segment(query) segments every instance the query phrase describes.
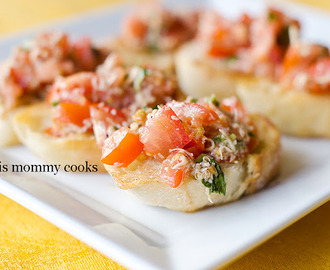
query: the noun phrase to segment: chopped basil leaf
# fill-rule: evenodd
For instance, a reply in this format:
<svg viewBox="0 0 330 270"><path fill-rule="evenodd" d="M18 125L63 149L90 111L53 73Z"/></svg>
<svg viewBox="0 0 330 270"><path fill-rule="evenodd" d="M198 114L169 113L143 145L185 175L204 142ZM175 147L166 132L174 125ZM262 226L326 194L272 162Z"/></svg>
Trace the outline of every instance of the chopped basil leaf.
<svg viewBox="0 0 330 270"><path fill-rule="evenodd" d="M193 98L189 101L192 103L195 103L199 100L197 98Z"/></svg>
<svg viewBox="0 0 330 270"><path fill-rule="evenodd" d="M58 101L54 101L51 103L54 108L56 106L60 103Z"/></svg>
<svg viewBox="0 0 330 270"><path fill-rule="evenodd" d="M91 49L92 53L94 57L99 58L101 55L101 51L97 48L92 46Z"/></svg>
<svg viewBox="0 0 330 270"><path fill-rule="evenodd" d="M284 26L286 27L282 28L277 37L277 43L280 47L285 48L287 48L289 46L290 42L289 30L289 26Z"/></svg>
<svg viewBox="0 0 330 270"><path fill-rule="evenodd" d="M115 130L119 130L120 129L116 126L113 126L111 127Z"/></svg>
<svg viewBox="0 0 330 270"><path fill-rule="evenodd" d="M214 95L211 96L207 98L207 102L209 102L216 106L217 107L218 107L220 103L219 103Z"/></svg>
<svg viewBox="0 0 330 270"><path fill-rule="evenodd" d="M148 46L148 49L152 52L157 52L159 50L158 46L156 42L152 43Z"/></svg>
<svg viewBox="0 0 330 270"><path fill-rule="evenodd" d="M230 56L227 58L226 59L227 62L232 62L238 60L238 57L235 55L231 55L233 56Z"/></svg>
<svg viewBox="0 0 330 270"><path fill-rule="evenodd" d="M222 135L218 135L214 137L213 140L215 143L215 144L219 144L219 143L224 141L225 140L223 136Z"/></svg>
<svg viewBox="0 0 330 270"><path fill-rule="evenodd" d="M205 156L206 157L208 158L206 159L210 164L212 166L216 169L216 174L214 174L212 181L208 181L204 179L201 181L204 186L208 188L210 193L216 193L225 195L226 193L226 186L225 177L223 172L220 166L214 159L212 156L206 154L202 154L196 159L196 163L199 163L203 161Z"/></svg>
<svg viewBox="0 0 330 270"><path fill-rule="evenodd" d="M156 105L153 107L152 108L153 110L158 109L159 109L160 105L158 105L160 104Z"/></svg>
<svg viewBox="0 0 330 270"><path fill-rule="evenodd" d="M277 15L275 13L271 12L269 12L268 16L268 20L271 21L273 21L277 19Z"/></svg>
<svg viewBox="0 0 330 270"><path fill-rule="evenodd" d="M148 108L148 106L145 106L141 108L144 110L145 112Z"/></svg>
<svg viewBox="0 0 330 270"><path fill-rule="evenodd" d="M255 137L254 133L250 131L249 130L248 135L251 137Z"/></svg>

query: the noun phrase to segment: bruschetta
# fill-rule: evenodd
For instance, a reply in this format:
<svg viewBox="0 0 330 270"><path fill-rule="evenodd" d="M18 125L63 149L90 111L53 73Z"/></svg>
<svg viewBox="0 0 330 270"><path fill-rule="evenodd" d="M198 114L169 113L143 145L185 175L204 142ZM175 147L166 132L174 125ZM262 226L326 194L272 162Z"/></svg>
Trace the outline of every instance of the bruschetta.
<svg viewBox="0 0 330 270"><path fill-rule="evenodd" d="M290 46L284 58L280 75L276 81L267 79L250 79L242 80L239 85L237 91L238 96L248 109L252 112L262 113L270 118L278 127L282 132L296 136L321 137L330 138L330 58L328 48L315 44L297 43Z"/></svg>
<svg viewBox="0 0 330 270"><path fill-rule="evenodd" d="M176 81L174 77L152 67L134 66L126 67L117 55L110 54L103 65L99 66L96 72L82 72L63 78L58 78L54 83L44 103L35 105L20 111L14 118L14 126L21 142L42 159L50 163L63 164L78 164L85 160L97 166L99 171L104 170L104 166L100 166L101 151L100 146L108 135L123 126L128 126L130 122L130 117L133 112L145 106L154 106L172 99L176 89Z"/></svg>
<svg viewBox="0 0 330 270"><path fill-rule="evenodd" d="M199 97L213 94L219 99L231 96L236 94L237 83L241 78L250 77L262 77L273 78L277 73L282 59L290 41L289 34L289 29L299 29L299 23L275 9L269 8L266 12L258 17L254 18L246 14L244 14L234 21L228 19L219 14L212 11L205 11L200 16L198 31L195 39L189 43L180 48L175 57L175 62L179 85L183 92L189 95Z"/></svg>
<svg viewBox="0 0 330 270"><path fill-rule="evenodd" d="M11 119L16 110L22 106L27 105L42 99L46 94L47 88L55 79L58 75L65 76L81 70L94 70L98 64L102 63L107 53L107 50L100 50L93 47L89 38L82 38L76 41L72 42L66 34L59 32L40 33L34 40L24 43L15 49L11 57L2 63L0 69L0 146L7 146L19 143L15 134L11 123Z"/></svg>
<svg viewBox="0 0 330 270"><path fill-rule="evenodd" d="M119 188L127 190L146 204L165 207L174 210L190 212L209 206L222 204L239 199L242 195L252 193L264 187L278 173L280 156L280 136L278 131L272 123L262 116L247 114L241 104L234 98L225 99L220 103L213 97L208 98L196 99L189 98L186 102L172 101L155 109L138 110L133 117L133 122L130 127L124 127L116 131L104 141L103 148L102 161L108 171L114 178Z"/></svg>

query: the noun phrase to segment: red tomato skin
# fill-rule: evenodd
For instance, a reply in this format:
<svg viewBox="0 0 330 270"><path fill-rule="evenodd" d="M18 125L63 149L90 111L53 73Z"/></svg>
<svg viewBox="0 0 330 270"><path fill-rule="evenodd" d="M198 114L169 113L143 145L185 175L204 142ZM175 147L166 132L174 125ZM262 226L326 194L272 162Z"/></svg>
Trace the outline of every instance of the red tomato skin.
<svg viewBox="0 0 330 270"><path fill-rule="evenodd" d="M183 125L178 117L174 112L169 106L165 105L157 111L157 113L151 118L147 120L144 132L141 135L141 140L144 145L144 149L146 154L154 156L158 159L162 160L168 156L171 149L179 148L183 148L190 140L188 135Z"/></svg>
<svg viewBox="0 0 330 270"><path fill-rule="evenodd" d="M90 106L90 113L92 120L106 122L107 126L116 124L120 124L127 120L127 118L125 114L120 110L105 104L99 103L101 104L94 104Z"/></svg>
<svg viewBox="0 0 330 270"><path fill-rule="evenodd" d="M315 78L315 77L319 77L324 76L328 74L330 74L330 57L326 57L326 58L321 59L314 64L314 65L309 68L308 72L311 76Z"/></svg>
<svg viewBox="0 0 330 270"><path fill-rule="evenodd" d="M75 41L72 45L72 50L73 58L75 59L76 63L80 70L92 71L95 67L96 66L96 62L92 49L92 43L90 38L88 37L83 37Z"/></svg>
<svg viewBox="0 0 330 270"><path fill-rule="evenodd" d="M225 111L229 112L233 114L237 114L238 119L241 121L243 121L245 117L245 110L242 104L238 101L236 97L229 97L231 98L226 98L222 100L221 104L221 108Z"/></svg>
<svg viewBox="0 0 330 270"><path fill-rule="evenodd" d="M124 167L126 167L132 163L143 151L143 145L139 139L139 136L130 131L127 127L124 127L119 130L113 133L110 137L105 140L102 150L102 157L101 162L105 164L112 165L119 164Z"/></svg>
<svg viewBox="0 0 330 270"><path fill-rule="evenodd" d="M172 167L180 163L180 160L179 160L177 155L184 155L182 154L178 154L177 152L173 152L162 162L162 166L160 176L163 180L173 188L177 188L178 187L182 184L186 174L186 169L185 165L179 166L175 168Z"/></svg>
<svg viewBox="0 0 330 270"><path fill-rule="evenodd" d="M168 104L181 120L195 127L207 126L213 122L218 121L219 117L216 112L211 109L195 103L190 103L173 101Z"/></svg>
<svg viewBox="0 0 330 270"><path fill-rule="evenodd" d="M68 103L60 103L57 107L57 112L55 115L54 119L53 119L55 123L71 123L77 126L82 127L84 126L84 122L85 120L90 118L90 116L89 105L83 105Z"/></svg>
<svg viewBox="0 0 330 270"><path fill-rule="evenodd" d="M92 82L93 78L98 78L95 74L91 72L80 72L65 78L66 79L62 80L55 81L48 94L45 100L49 103L55 102L78 103L84 103L88 100L92 100L92 95L93 89Z"/></svg>
<svg viewBox="0 0 330 270"><path fill-rule="evenodd" d="M202 137L198 138L195 138L191 139L189 143L184 147L185 150L193 154L196 158L201 154L203 153L204 149L205 149L204 144L202 140Z"/></svg>

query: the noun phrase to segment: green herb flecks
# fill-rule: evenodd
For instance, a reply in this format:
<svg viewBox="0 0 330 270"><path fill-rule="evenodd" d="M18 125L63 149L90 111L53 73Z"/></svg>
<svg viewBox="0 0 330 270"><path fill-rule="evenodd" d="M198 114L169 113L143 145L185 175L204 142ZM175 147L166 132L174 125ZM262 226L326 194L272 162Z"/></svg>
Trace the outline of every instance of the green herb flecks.
<svg viewBox="0 0 330 270"><path fill-rule="evenodd" d="M238 59L239 58L235 55L233 55L228 57L227 56L226 60L228 63L231 62L237 61Z"/></svg>
<svg viewBox="0 0 330 270"><path fill-rule="evenodd" d="M52 101L51 103L54 108L56 106L60 103L57 101Z"/></svg>
<svg viewBox="0 0 330 270"><path fill-rule="evenodd" d="M206 154L202 154L196 159L196 163L202 163L200 162L205 161L209 162L212 167L215 168L215 172L213 175L213 179L210 181L203 179L201 181L204 186L208 188L210 193L216 193L225 195L226 193L226 186L225 177L223 172L220 166L214 159L212 156Z"/></svg>
<svg viewBox="0 0 330 270"><path fill-rule="evenodd" d="M271 21L275 21L277 19L277 15L273 12L269 12L268 15L268 20Z"/></svg>
<svg viewBox="0 0 330 270"><path fill-rule="evenodd" d="M219 143L224 141L225 139L222 135L218 135L214 137L213 136L213 140L215 144L219 144Z"/></svg>
<svg viewBox="0 0 330 270"><path fill-rule="evenodd" d="M207 97L207 102L211 103L217 107L218 107L220 103L218 102L215 96L216 95L211 95L213 96Z"/></svg>
<svg viewBox="0 0 330 270"><path fill-rule="evenodd" d="M148 70L146 68L136 67L137 71L137 74L135 78L133 83L133 87L135 92L139 92L141 90L141 86L143 81L148 74Z"/></svg>
<svg viewBox="0 0 330 270"><path fill-rule="evenodd" d="M199 100L196 98L191 98L190 102L193 103L195 103Z"/></svg>
<svg viewBox="0 0 330 270"><path fill-rule="evenodd" d="M288 47L290 43L289 26L284 26L286 27L282 28L277 37L277 39L276 41L279 46L285 49L286 48Z"/></svg>

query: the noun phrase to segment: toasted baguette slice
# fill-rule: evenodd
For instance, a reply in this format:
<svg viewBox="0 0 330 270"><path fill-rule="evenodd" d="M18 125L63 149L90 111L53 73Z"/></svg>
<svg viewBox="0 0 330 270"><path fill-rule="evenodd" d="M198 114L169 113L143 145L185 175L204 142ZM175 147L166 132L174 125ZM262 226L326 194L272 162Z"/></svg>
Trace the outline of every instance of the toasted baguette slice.
<svg viewBox="0 0 330 270"><path fill-rule="evenodd" d="M79 134L66 137L54 137L45 133L45 129L50 126L51 118L50 105L43 103L38 103L21 110L14 117L13 121L15 130L19 139L28 149L47 163L60 164L62 169L67 164L85 164L85 160L90 164L97 165L98 171L104 172L104 166L100 163L101 151L97 145L93 135Z"/></svg>
<svg viewBox="0 0 330 270"><path fill-rule="evenodd" d="M321 137L325 137L330 138L330 94L324 95L318 95L290 89L284 89L278 84L265 79L251 79L242 80L239 84L237 91L238 97L251 113L260 113L265 115L271 119L281 132L296 136Z"/></svg>
<svg viewBox="0 0 330 270"><path fill-rule="evenodd" d="M182 46L175 55L175 66L178 79L178 84L184 93L189 96L197 97L209 96L214 94L218 100L235 95L236 95L237 80L245 76L244 75L230 70L225 62L205 56L198 43L194 42L190 42Z"/></svg>
<svg viewBox="0 0 330 270"><path fill-rule="evenodd" d="M13 124L12 123L12 119L15 114L19 109L15 109L8 113L4 116L0 117L0 147L6 147L16 145L20 143L20 142L14 130Z"/></svg>
<svg viewBox="0 0 330 270"><path fill-rule="evenodd" d="M202 183L198 181L191 175L186 176L182 185L177 188L172 188L159 177L160 173L161 163L153 158L146 158L141 156L126 168L107 165L105 165L106 169L114 178L120 189L127 189L144 203L152 205L166 207L170 209L188 212L192 212L207 206L223 204L232 201L236 200L245 194L250 194L264 187L279 171L280 149L280 135L276 128L266 119L260 116L255 115L253 117L260 140L259 145L254 152L250 154L236 164L222 166L227 186L226 195L216 194L209 194L208 189L204 187Z"/></svg>
<svg viewBox="0 0 330 270"><path fill-rule="evenodd" d="M134 65L150 65L157 68L167 72L174 73L174 53L170 52L166 52L162 53L156 52L152 53L144 51L136 51L129 48L119 39L114 39L109 41L103 45L104 47L119 54L122 59L123 59L125 64L129 66Z"/></svg>

